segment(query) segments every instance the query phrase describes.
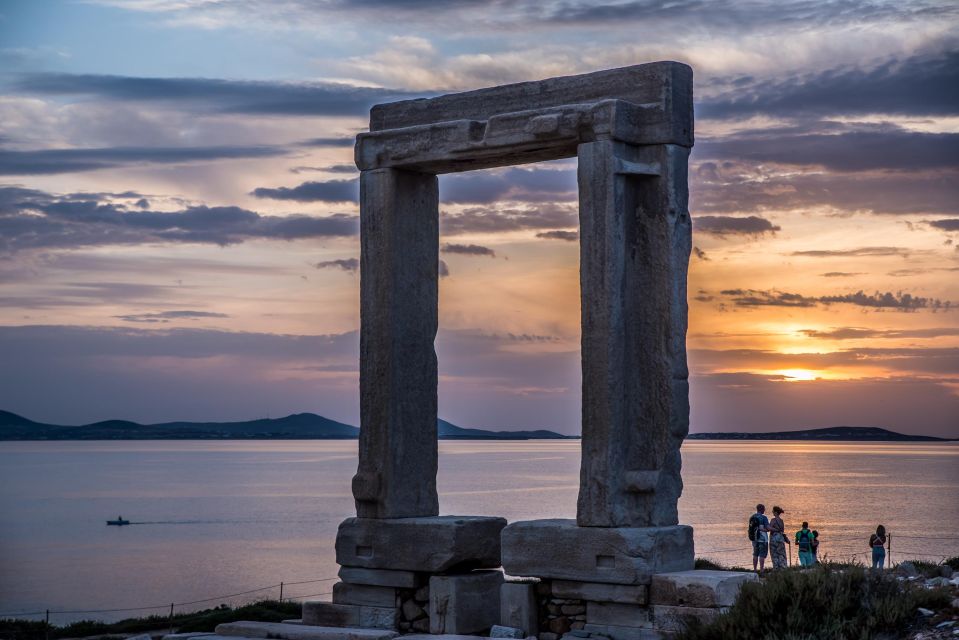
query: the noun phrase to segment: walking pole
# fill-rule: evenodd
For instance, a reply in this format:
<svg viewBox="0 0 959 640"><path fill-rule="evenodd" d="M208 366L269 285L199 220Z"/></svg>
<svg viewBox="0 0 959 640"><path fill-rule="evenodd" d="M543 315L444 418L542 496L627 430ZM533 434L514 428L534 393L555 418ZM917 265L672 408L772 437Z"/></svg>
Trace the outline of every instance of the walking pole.
<svg viewBox="0 0 959 640"><path fill-rule="evenodd" d="M891 556L891 532L887 536L887 558L886 565L890 568L892 567Z"/></svg>

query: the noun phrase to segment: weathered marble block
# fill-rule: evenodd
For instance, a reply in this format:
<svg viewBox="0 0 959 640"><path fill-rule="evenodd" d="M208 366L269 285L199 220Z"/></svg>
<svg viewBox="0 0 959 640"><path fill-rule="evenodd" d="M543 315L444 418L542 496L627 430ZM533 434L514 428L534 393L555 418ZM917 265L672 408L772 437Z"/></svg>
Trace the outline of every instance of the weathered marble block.
<svg viewBox="0 0 959 640"><path fill-rule="evenodd" d="M425 574L409 571L401 571L382 569L373 569L358 567L341 566L338 575L343 582L354 584L402 588L418 588L426 584L428 578Z"/></svg>
<svg viewBox="0 0 959 640"><path fill-rule="evenodd" d="M604 636L613 640L663 640L669 636L655 629L646 627L626 627L611 625L604 625L587 623L583 630L593 636Z"/></svg>
<svg viewBox="0 0 959 640"><path fill-rule="evenodd" d="M416 172L387 169L363 172L360 177L361 278L360 283L360 427L357 472L351 483L358 517L393 518L432 516L439 514L436 488L437 452L437 365L434 344L437 329L438 277L438 184L436 176Z"/></svg>
<svg viewBox="0 0 959 640"><path fill-rule="evenodd" d="M563 598L601 602L645 605L648 601L648 590L646 585L628 585L592 583L577 581L553 580L551 586L553 596L557 598Z"/></svg>
<svg viewBox="0 0 959 640"><path fill-rule="evenodd" d="M693 532L691 527L683 525L662 527L626 528L579 527L573 520L556 519L514 522L505 528L502 535L503 568L510 575L588 582L634 585L649 584L655 573L689 570L694 566Z"/></svg>
<svg viewBox="0 0 959 640"><path fill-rule="evenodd" d="M537 636L539 631L538 626L539 619L536 592L536 584L529 582L504 582L500 590L500 626L521 629L526 636Z"/></svg>
<svg viewBox="0 0 959 640"><path fill-rule="evenodd" d="M650 588L650 604L703 608L729 607L733 605L743 585L749 582L758 582L758 577L750 572L711 571L706 570L694 570L688 571L658 574L653 576Z"/></svg>
<svg viewBox="0 0 959 640"><path fill-rule="evenodd" d="M303 625L342 627L353 627L387 629L395 629L398 622L398 610L394 607L379 607L341 604L319 601L308 601L303 603L302 612L302 621Z"/></svg>
<svg viewBox="0 0 959 640"><path fill-rule="evenodd" d="M692 619L702 624L708 624L715 621L725 610L713 608L703 608L682 606L652 605L650 609L654 629L665 632L673 633L681 631L687 627Z"/></svg>
<svg viewBox="0 0 959 640"><path fill-rule="evenodd" d="M391 640L399 635L393 631L380 629L346 628L311 626L295 624L243 621L219 624L215 629L217 636L273 639L280 640Z"/></svg>
<svg viewBox="0 0 959 640"><path fill-rule="evenodd" d="M649 123L650 128L661 131L672 142L682 141L691 147L693 134L692 69L685 64L669 61L662 61L588 73L498 86L425 99L415 99L377 105L371 109L369 130L373 132L455 120L487 120L499 114L615 99L642 105L655 105L662 113L660 121Z"/></svg>
<svg viewBox="0 0 959 640"><path fill-rule="evenodd" d="M628 627L647 627L651 625L649 609L643 605L596 602L587 602L587 608L586 619L587 623Z"/></svg>
<svg viewBox="0 0 959 640"><path fill-rule="evenodd" d="M431 576L430 581L430 634L473 634L484 633L499 622L500 614L500 589L504 579L500 571L477 571L465 574L442 576Z"/></svg>
<svg viewBox="0 0 959 640"><path fill-rule="evenodd" d="M340 565L370 568L415 571L432 573L488 567L497 567L501 564L500 551L500 535L507 522L504 518L476 516L438 516L434 517L389 519L349 518L341 523L336 537L336 560Z"/></svg>
<svg viewBox="0 0 959 640"><path fill-rule="evenodd" d="M388 587L337 582L333 586L332 601L337 604L360 605L379 607L397 607L399 591L396 587Z"/></svg>

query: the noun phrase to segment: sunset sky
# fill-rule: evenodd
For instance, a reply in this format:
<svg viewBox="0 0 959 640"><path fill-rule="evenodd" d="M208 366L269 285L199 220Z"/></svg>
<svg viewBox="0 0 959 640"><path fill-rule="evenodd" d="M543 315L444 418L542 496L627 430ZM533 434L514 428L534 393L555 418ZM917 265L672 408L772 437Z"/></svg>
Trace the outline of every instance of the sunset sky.
<svg viewBox="0 0 959 640"><path fill-rule="evenodd" d="M694 245L689 278L692 431L763 431L839 425L879 426L912 433L959 436L959 4L908 0L677 2L293 0L0 0L0 407L37 420L72 424L110 418L144 421L249 419L308 411L358 424L358 188L351 148L374 103L661 60L688 62L695 73L696 143L689 166ZM467 428L543 428L578 434L580 421L579 316L576 162L563 161L441 177L440 359L440 416Z"/></svg>

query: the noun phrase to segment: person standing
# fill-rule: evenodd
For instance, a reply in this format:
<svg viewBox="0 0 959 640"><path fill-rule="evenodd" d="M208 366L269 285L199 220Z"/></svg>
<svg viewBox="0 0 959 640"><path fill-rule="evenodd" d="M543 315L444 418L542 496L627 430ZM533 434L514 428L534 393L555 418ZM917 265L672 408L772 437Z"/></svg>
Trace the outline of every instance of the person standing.
<svg viewBox="0 0 959 640"><path fill-rule="evenodd" d="M887 537L886 531L883 525L879 525L875 533L871 535L869 542L872 553L872 569L884 569L886 553L885 548Z"/></svg>
<svg viewBox="0 0 959 640"><path fill-rule="evenodd" d="M797 546L798 555L801 566L805 567L812 566L815 561L815 556L813 550L813 546L815 539L813 532L809 530L808 522L803 521L801 530L796 532L795 539Z"/></svg>
<svg viewBox="0 0 959 640"><path fill-rule="evenodd" d="M756 512L750 517L748 525L748 535L749 539L752 543L753 557L753 565L754 571L763 572L765 561L768 554L768 541L769 521L768 517L764 515L765 507L762 503L756 505Z"/></svg>
<svg viewBox="0 0 959 640"><path fill-rule="evenodd" d="M785 545L792 544L786 535L784 522L780 516L786 512L780 506L773 506L773 512L774 516L769 525L770 539L769 545L774 569L786 568L788 564Z"/></svg>
<svg viewBox="0 0 959 640"><path fill-rule="evenodd" d="M813 536L812 547L813 562L814 564L818 563L818 550L820 542L819 539L819 533L816 529L812 531Z"/></svg>

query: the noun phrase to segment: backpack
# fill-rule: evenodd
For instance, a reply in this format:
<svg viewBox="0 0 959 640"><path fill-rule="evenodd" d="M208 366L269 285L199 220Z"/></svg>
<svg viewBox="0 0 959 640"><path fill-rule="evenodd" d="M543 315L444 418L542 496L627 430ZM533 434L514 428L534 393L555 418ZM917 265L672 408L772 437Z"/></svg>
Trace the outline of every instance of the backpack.
<svg viewBox="0 0 959 640"><path fill-rule="evenodd" d="M756 540L756 534L758 529L761 524L760 518L758 514L753 514L750 518L748 522L748 538L751 542Z"/></svg>
<svg viewBox="0 0 959 640"><path fill-rule="evenodd" d="M797 534L798 552L809 552L811 549L811 541L812 537L810 532L807 530L802 530Z"/></svg>

